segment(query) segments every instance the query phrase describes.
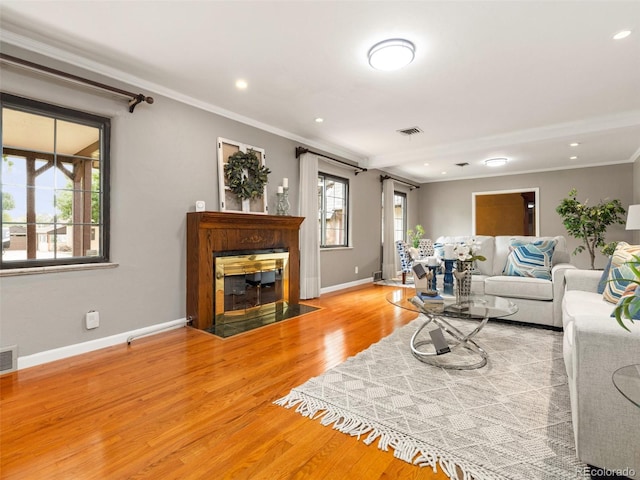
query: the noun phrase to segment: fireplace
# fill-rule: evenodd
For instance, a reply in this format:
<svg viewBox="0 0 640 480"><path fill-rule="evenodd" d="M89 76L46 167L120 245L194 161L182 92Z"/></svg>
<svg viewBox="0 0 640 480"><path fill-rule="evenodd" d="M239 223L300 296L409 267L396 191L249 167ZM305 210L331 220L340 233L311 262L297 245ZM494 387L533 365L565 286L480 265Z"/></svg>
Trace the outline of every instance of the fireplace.
<svg viewBox="0 0 640 480"><path fill-rule="evenodd" d="M187 282L186 315L197 329L208 330L218 322L227 322L239 319L241 315L260 313L269 308L296 308L300 301L299 244L299 226L305 218L301 217L222 212L188 212L187 217ZM225 276L231 277L218 288L218 269L220 265L225 265ZM251 255L267 255L258 265L251 259ZM228 287L235 290L235 294L226 293ZM235 270L236 274L226 274L228 262L229 272ZM237 261L245 261L243 267Z"/></svg>
<svg viewBox="0 0 640 480"><path fill-rule="evenodd" d="M288 265L289 253L283 249L275 249L271 251L221 252L214 253L215 284L214 317L214 324L248 320L274 313L277 309L287 305L289 300L288 277Z"/></svg>

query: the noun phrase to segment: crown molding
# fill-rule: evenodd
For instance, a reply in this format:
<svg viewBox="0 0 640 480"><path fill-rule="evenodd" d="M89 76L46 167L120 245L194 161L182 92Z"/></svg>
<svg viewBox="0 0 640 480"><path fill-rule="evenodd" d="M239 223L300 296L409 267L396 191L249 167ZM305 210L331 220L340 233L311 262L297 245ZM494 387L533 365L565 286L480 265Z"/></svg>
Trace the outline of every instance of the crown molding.
<svg viewBox="0 0 640 480"><path fill-rule="evenodd" d="M201 110L209 112L303 144L361 164L368 164L368 158L355 152L341 148L335 145L318 142L228 110L155 83L92 60L80 55L19 33L14 32L2 25L0 29L0 42L5 43L84 70L133 86L140 88Z"/></svg>
<svg viewBox="0 0 640 480"><path fill-rule="evenodd" d="M634 162L631 160L624 160L622 161L604 162L585 165L569 165L550 168L532 169L520 171L499 173L495 173L475 175L464 176L453 178L449 176L449 178L432 178L417 180L413 180L421 184L436 183L458 181L463 181L475 179L500 177L509 176L516 176L529 174L544 173L556 171L570 170L597 167L620 165Z"/></svg>
<svg viewBox="0 0 640 480"><path fill-rule="evenodd" d="M551 125L490 136L449 144L435 146L418 150L369 157L369 168L381 168L404 163L434 160L446 156L471 154L489 149L502 148L520 144L533 143L569 137L573 137L583 134L640 126L640 111L636 110L617 114Z"/></svg>

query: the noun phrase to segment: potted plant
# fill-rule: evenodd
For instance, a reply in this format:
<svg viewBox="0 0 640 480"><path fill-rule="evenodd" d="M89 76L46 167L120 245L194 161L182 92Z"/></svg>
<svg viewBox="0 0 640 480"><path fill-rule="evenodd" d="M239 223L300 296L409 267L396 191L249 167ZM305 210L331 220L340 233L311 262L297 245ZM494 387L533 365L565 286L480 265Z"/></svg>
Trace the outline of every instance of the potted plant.
<svg viewBox="0 0 640 480"><path fill-rule="evenodd" d="M613 241L608 243L600 250L602 254L608 257L612 255L615 251L616 247L619 242L617 241Z"/></svg>
<svg viewBox="0 0 640 480"><path fill-rule="evenodd" d="M624 216L626 212L619 200L605 200L596 205L589 206L586 200L583 204L576 199L577 189L572 189L569 193L569 197L562 200L556 211L561 217L569 235L582 240L583 244L577 247L572 254L576 255L586 249L590 257L591 269L595 269L594 265L596 249L605 246L605 234L608 226L616 223L624 225Z"/></svg>
<svg viewBox="0 0 640 480"><path fill-rule="evenodd" d="M414 231L414 229L408 229L407 233L407 237L409 241L408 243L414 248L418 248L420 240L424 236L425 231L421 224L417 224Z"/></svg>
<svg viewBox="0 0 640 480"><path fill-rule="evenodd" d="M623 322L623 320L628 320L633 323L634 321L634 317L637 317L640 310L640 296L634 294L623 298L616 306L614 310L614 314L618 324L628 331L630 331ZM634 256L632 260L627 263L634 275L634 279L622 279L637 285L636 289L640 287L640 271L638 267L640 266L640 256Z"/></svg>

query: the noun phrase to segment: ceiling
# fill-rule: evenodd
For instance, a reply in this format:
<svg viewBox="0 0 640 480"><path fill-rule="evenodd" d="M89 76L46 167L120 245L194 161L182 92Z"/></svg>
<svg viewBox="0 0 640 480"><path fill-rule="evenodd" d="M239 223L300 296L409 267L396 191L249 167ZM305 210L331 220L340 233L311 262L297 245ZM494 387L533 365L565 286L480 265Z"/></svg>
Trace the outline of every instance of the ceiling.
<svg viewBox="0 0 640 480"><path fill-rule="evenodd" d="M381 1L257 1L2 1L0 8L0 40L136 85L146 93L165 95L278 134L359 163L362 167L377 168L418 183L630 162L640 155L640 1ZM416 45L415 61L397 72L374 71L367 63L367 51L380 40L401 37ZM490 157L508 157L505 167L487 168L482 162ZM423 133L405 137L396 130L419 126ZM624 28L633 32L627 39L613 40L613 35ZM239 91L234 84L242 77L249 87Z"/></svg>

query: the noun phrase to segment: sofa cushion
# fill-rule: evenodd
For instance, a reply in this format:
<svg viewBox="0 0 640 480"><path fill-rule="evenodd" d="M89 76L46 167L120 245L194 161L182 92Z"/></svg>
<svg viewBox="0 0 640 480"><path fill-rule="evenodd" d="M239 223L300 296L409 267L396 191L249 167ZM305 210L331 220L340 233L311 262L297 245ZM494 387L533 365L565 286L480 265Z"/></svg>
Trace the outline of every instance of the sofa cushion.
<svg viewBox="0 0 640 480"><path fill-rule="evenodd" d="M618 242L618 243L612 256L611 266L616 267L633 260L635 256L640 255L640 245L631 245L626 242Z"/></svg>
<svg viewBox="0 0 640 480"><path fill-rule="evenodd" d="M485 293L487 294L513 298L521 298L537 300L553 300L553 283L549 280L537 278L506 276L492 276L485 279Z"/></svg>
<svg viewBox="0 0 640 480"><path fill-rule="evenodd" d="M636 278L635 274L629 264L625 263L619 266L614 266L612 263L605 289L602 295L603 299L611 303L617 303L628 285L629 285L630 281Z"/></svg>
<svg viewBox="0 0 640 480"><path fill-rule="evenodd" d="M640 245L631 245L625 242L619 242L612 256L611 263L607 280L604 290L603 295L604 300L612 303L616 303L629 283L629 279L634 279L635 275L629 264L640 254Z"/></svg>
<svg viewBox="0 0 640 480"><path fill-rule="evenodd" d="M419 240L419 244L418 249L420 258L423 258L434 255L434 247L431 239L425 239L423 238Z"/></svg>
<svg viewBox="0 0 640 480"><path fill-rule="evenodd" d="M580 316L600 316L605 323L610 316L613 308L612 304L604 300L601 295L594 292L589 292L581 290L566 290L563 301L563 323L564 325Z"/></svg>
<svg viewBox="0 0 640 480"><path fill-rule="evenodd" d="M517 236L495 236L495 248L493 258L493 275L502 275L506 264L507 257L510 252L509 248L512 242L516 240L528 243L532 243L540 241L551 240L555 241L555 246L552 258L552 265L556 265L560 263L570 263L570 256L568 251L565 237L561 236L551 237Z"/></svg>
<svg viewBox="0 0 640 480"><path fill-rule="evenodd" d="M514 240L510 247L510 252L507 258L503 274L509 276L513 276L530 277L551 280L551 261L556 242L553 240L544 240L531 243L525 243L520 240Z"/></svg>
<svg viewBox="0 0 640 480"><path fill-rule="evenodd" d="M598 284L597 292L601 294L603 294L607 283L613 257L610 255L608 259L607 263L603 271L602 275Z"/></svg>
<svg viewBox="0 0 640 480"><path fill-rule="evenodd" d="M618 300L618 301L611 314L612 317L615 317L615 309L624 304L625 300L630 297L640 297L640 289L636 283L628 284L623 293ZM622 312L621 317L627 319L640 320L640 298L632 301L626 306L625 311Z"/></svg>

